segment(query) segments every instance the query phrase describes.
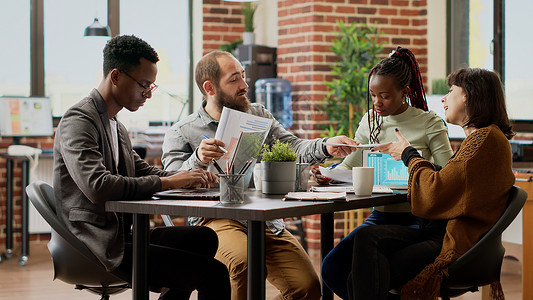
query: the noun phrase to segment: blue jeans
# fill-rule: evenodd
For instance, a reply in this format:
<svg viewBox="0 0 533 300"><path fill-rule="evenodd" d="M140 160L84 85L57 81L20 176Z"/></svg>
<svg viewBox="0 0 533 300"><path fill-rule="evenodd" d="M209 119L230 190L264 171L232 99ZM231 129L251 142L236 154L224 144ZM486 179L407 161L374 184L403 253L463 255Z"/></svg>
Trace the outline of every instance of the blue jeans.
<svg viewBox="0 0 533 300"><path fill-rule="evenodd" d="M350 233L331 251L327 255L322 262L321 271L321 277L325 284L336 294L343 299L348 299L347 280L352 268L352 259L354 251L354 238L355 234L360 228L372 225L401 225L418 229L419 227L419 219L410 213L387 213L373 210L369 217L359 226Z"/></svg>

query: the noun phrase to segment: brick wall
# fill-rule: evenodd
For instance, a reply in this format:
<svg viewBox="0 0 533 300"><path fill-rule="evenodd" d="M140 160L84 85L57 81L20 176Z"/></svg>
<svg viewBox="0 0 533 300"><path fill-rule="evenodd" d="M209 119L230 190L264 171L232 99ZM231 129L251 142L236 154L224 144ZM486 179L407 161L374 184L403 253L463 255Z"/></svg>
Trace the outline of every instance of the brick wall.
<svg viewBox="0 0 533 300"><path fill-rule="evenodd" d="M278 0L278 14L277 18L278 28L278 77L284 78L290 81L292 85L294 123L290 130L302 138L317 138L323 131L323 126L328 124L328 118L322 111L321 107L324 103L328 91L324 82L331 79L330 68L337 60L329 48L337 27L335 21L376 23L379 29L383 31L381 38L384 43L384 56L399 45L411 49L419 61L425 84L427 83L427 1L401 0ZM227 42L240 39L243 30L239 6L219 0L204 0L203 15L204 29L203 54L208 52ZM310 248L319 249L320 217L316 215L304 217L308 243ZM344 235L344 213L335 213L336 242ZM364 215L370 213L367 208Z"/></svg>
<svg viewBox="0 0 533 300"><path fill-rule="evenodd" d="M337 58L330 51L331 40L335 38L336 21L376 23L378 27L383 33L381 40L385 42L384 47L384 53L388 53L398 45L410 48L418 58L423 75L427 72L427 20L426 1L372 0L309 0L305 1L291 0L278 0L278 76L289 80L292 84L293 98L294 124L291 129L300 137L309 138L319 137L324 125L328 124L328 118L322 112L320 108L327 94L327 89L324 81L331 80L330 65L336 62Z"/></svg>
<svg viewBox="0 0 533 300"><path fill-rule="evenodd" d="M219 49L221 45L240 40L244 31L243 18L240 8L240 3L234 2L228 2L221 0L203 0L203 55L204 55L213 50Z"/></svg>

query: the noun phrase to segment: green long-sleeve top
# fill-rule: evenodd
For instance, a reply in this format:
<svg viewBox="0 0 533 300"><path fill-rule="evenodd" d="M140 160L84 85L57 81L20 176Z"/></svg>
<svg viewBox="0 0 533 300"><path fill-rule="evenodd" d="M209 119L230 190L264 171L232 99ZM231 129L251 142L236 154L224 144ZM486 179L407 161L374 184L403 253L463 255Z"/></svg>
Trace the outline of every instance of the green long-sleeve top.
<svg viewBox="0 0 533 300"><path fill-rule="evenodd" d="M422 157L440 166L444 166L452 155L453 153L450 145L446 126L443 120L432 111L426 111L413 107L409 106L407 110L400 114L383 117L383 121L380 133L378 137L380 143L392 142L397 140L393 129L398 128L404 137L409 141L411 145L422 153ZM355 140L361 144L365 144L369 143L370 133L368 119L372 114L366 113L361 120L355 135ZM358 149L343 160L337 167L343 169L350 169L357 166L362 166L362 149ZM373 207L374 209L384 212L410 212L411 210L409 203L403 203L384 206Z"/></svg>

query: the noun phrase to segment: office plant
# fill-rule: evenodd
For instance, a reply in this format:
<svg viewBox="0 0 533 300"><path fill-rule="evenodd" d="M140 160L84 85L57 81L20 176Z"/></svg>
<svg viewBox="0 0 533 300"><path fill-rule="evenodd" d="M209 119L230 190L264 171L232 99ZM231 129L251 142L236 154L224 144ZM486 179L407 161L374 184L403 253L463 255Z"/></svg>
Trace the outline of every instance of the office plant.
<svg viewBox="0 0 533 300"><path fill-rule="evenodd" d="M294 191L296 176L296 161L298 157L294 149L287 143L283 143L276 139L272 146L264 145L261 151L262 156L261 165L262 192L266 194L286 194L287 192Z"/></svg>
<svg viewBox="0 0 533 300"><path fill-rule="evenodd" d="M257 9L257 4L250 2L244 2L241 6L241 12L244 17L244 27L243 40L243 44L247 45L250 44L254 44L255 40L254 29L255 29L254 22L254 16Z"/></svg>
<svg viewBox="0 0 533 300"><path fill-rule="evenodd" d="M376 27L362 23L356 23L346 24L342 21L337 21L338 30L336 38L332 41L331 51L338 57L337 62L332 66L331 74L334 78L327 82L328 93L325 108L330 123L334 123L336 127L346 129L349 136L353 137L359 122L366 111L367 107L367 76L372 67L376 65L379 61L379 56L383 50L383 42L379 42L380 33Z"/></svg>

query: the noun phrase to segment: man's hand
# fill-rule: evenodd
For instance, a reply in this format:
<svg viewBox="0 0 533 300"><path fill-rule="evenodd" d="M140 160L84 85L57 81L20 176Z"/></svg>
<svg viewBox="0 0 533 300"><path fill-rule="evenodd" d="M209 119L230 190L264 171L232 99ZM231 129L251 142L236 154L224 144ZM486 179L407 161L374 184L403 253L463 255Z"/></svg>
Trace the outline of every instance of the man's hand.
<svg viewBox="0 0 533 300"><path fill-rule="evenodd" d="M219 183L218 177L212 173L206 171L202 169L196 169L189 171L182 171L167 177L161 177L162 190L173 189L177 188L198 187L208 188L214 183Z"/></svg>
<svg viewBox="0 0 533 300"><path fill-rule="evenodd" d="M383 153L389 154L396 160L401 160L402 153L410 144L403 136L400 131L396 128L395 130L395 134L398 140L399 141L387 143L380 146L374 147L373 150L379 151Z"/></svg>
<svg viewBox="0 0 533 300"><path fill-rule="evenodd" d="M204 139L200 144L197 150L197 155L200 161L204 163L209 163L213 159L217 160L225 154L218 146L223 147L226 145L221 141L213 138L208 139Z"/></svg>
<svg viewBox="0 0 533 300"><path fill-rule="evenodd" d="M344 157L355 151L358 148L346 146L340 146L326 145L327 152L331 155L337 157ZM345 136L338 136L331 138L327 139L327 144L338 144L355 145L359 145L359 143L354 140L349 138Z"/></svg>

